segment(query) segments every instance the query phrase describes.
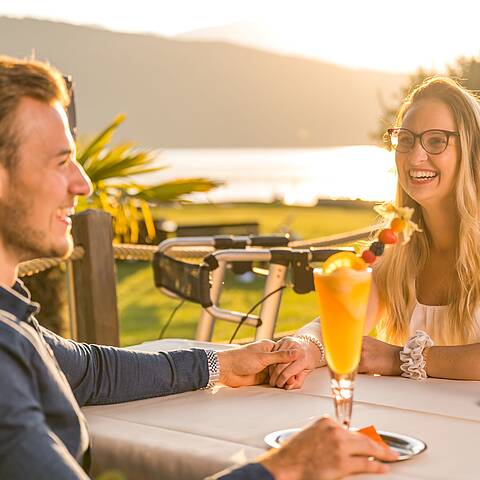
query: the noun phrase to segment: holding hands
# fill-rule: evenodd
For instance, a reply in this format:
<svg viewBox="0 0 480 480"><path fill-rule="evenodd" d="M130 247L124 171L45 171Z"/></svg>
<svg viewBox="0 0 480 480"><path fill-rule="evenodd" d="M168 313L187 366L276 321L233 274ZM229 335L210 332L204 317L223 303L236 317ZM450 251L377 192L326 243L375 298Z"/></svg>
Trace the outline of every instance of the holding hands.
<svg viewBox="0 0 480 480"><path fill-rule="evenodd" d="M308 374L316 368L326 365L321 349L307 336L286 336L276 342L269 340L262 340L236 349L219 352L219 359L221 367L221 382L226 385L235 387L245 385L268 383L273 387L282 388L289 390L301 388ZM369 336L363 336L361 356L357 373L376 374L392 376L401 375L400 363L400 353L402 347L386 343Z"/></svg>
<svg viewBox="0 0 480 480"><path fill-rule="evenodd" d="M262 384L268 381L269 368L273 365L280 365L289 364L296 361L299 355L297 350L280 347L273 341L265 339L237 348L218 352L218 359L220 367L220 382L227 386L234 387Z"/></svg>
<svg viewBox="0 0 480 480"><path fill-rule="evenodd" d="M300 388L303 384L305 379L310 372L322 365L323 356L321 351L316 344L302 337L287 336L278 341L273 349L278 350L292 350L296 351L296 359L289 363L282 363L275 365L269 366L269 385L284 388L288 390Z"/></svg>

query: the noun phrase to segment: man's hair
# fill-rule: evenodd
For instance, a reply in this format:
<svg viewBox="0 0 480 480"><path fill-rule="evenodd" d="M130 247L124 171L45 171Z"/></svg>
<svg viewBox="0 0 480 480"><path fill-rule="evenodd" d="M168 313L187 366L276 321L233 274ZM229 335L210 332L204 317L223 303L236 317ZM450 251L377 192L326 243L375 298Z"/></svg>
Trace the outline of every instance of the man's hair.
<svg viewBox="0 0 480 480"><path fill-rule="evenodd" d="M30 59L23 60L5 56L0 56L0 164L9 169L14 167L18 152L19 138L19 130L15 123L15 117L18 106L23 98L31 98L48 104L52 104L58 101L65 108L69 105L70 99L65 82L60 72L46 63Z"/></svg>

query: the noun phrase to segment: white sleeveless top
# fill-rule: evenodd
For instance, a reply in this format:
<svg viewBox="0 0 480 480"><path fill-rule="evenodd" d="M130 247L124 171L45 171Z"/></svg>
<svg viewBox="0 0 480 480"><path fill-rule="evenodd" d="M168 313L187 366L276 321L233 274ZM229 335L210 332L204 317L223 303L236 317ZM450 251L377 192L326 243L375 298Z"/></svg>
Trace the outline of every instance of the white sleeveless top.
<svg viewBox="0 0 480 480"><path fill-rule="evenodd" d="M446 330L444 325L448 312L448 305L437 306L425 305L417 302L411 317L409 328L409 336L414 335L416 330L422 330L429 334L437 346L438 345L449 345L445 334ZM473 342L480 342L480 308L477 308L475 312L475 328L476 336Z"/></svg>

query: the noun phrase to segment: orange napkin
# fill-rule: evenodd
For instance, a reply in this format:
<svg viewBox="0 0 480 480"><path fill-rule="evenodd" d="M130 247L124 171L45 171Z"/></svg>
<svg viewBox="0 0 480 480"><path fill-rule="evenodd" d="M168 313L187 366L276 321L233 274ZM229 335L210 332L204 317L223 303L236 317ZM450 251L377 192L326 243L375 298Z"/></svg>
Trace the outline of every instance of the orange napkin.
<svg viewBox="0 0 480 480"><path fill-rule="evenodd" d="M386 444L378 433L373 425L372 425L365 427L358 430L358 432L363 434L365 435L376 442L388 448L388 445Z"/></svg>

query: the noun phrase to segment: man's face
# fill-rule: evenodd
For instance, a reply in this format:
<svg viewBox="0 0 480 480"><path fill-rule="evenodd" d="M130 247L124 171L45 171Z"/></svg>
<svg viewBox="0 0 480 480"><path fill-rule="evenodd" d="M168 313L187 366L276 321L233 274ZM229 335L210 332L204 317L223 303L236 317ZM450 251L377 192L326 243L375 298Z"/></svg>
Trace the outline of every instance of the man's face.
<svg viewBox="0 0 480 480"><path fill-rule="evenodd" d="M18 140L18 156L11 170L0 169L0 245L17 262L39 257L57 256L62 257L68 254L72 247L70 216L73 212L77 195L88 195L91 191L91 184L82 168L75 162L75 145L69 130L67 116L59 103L52 106L30 98L23 98L17 110L14 125Z"/></svg>

